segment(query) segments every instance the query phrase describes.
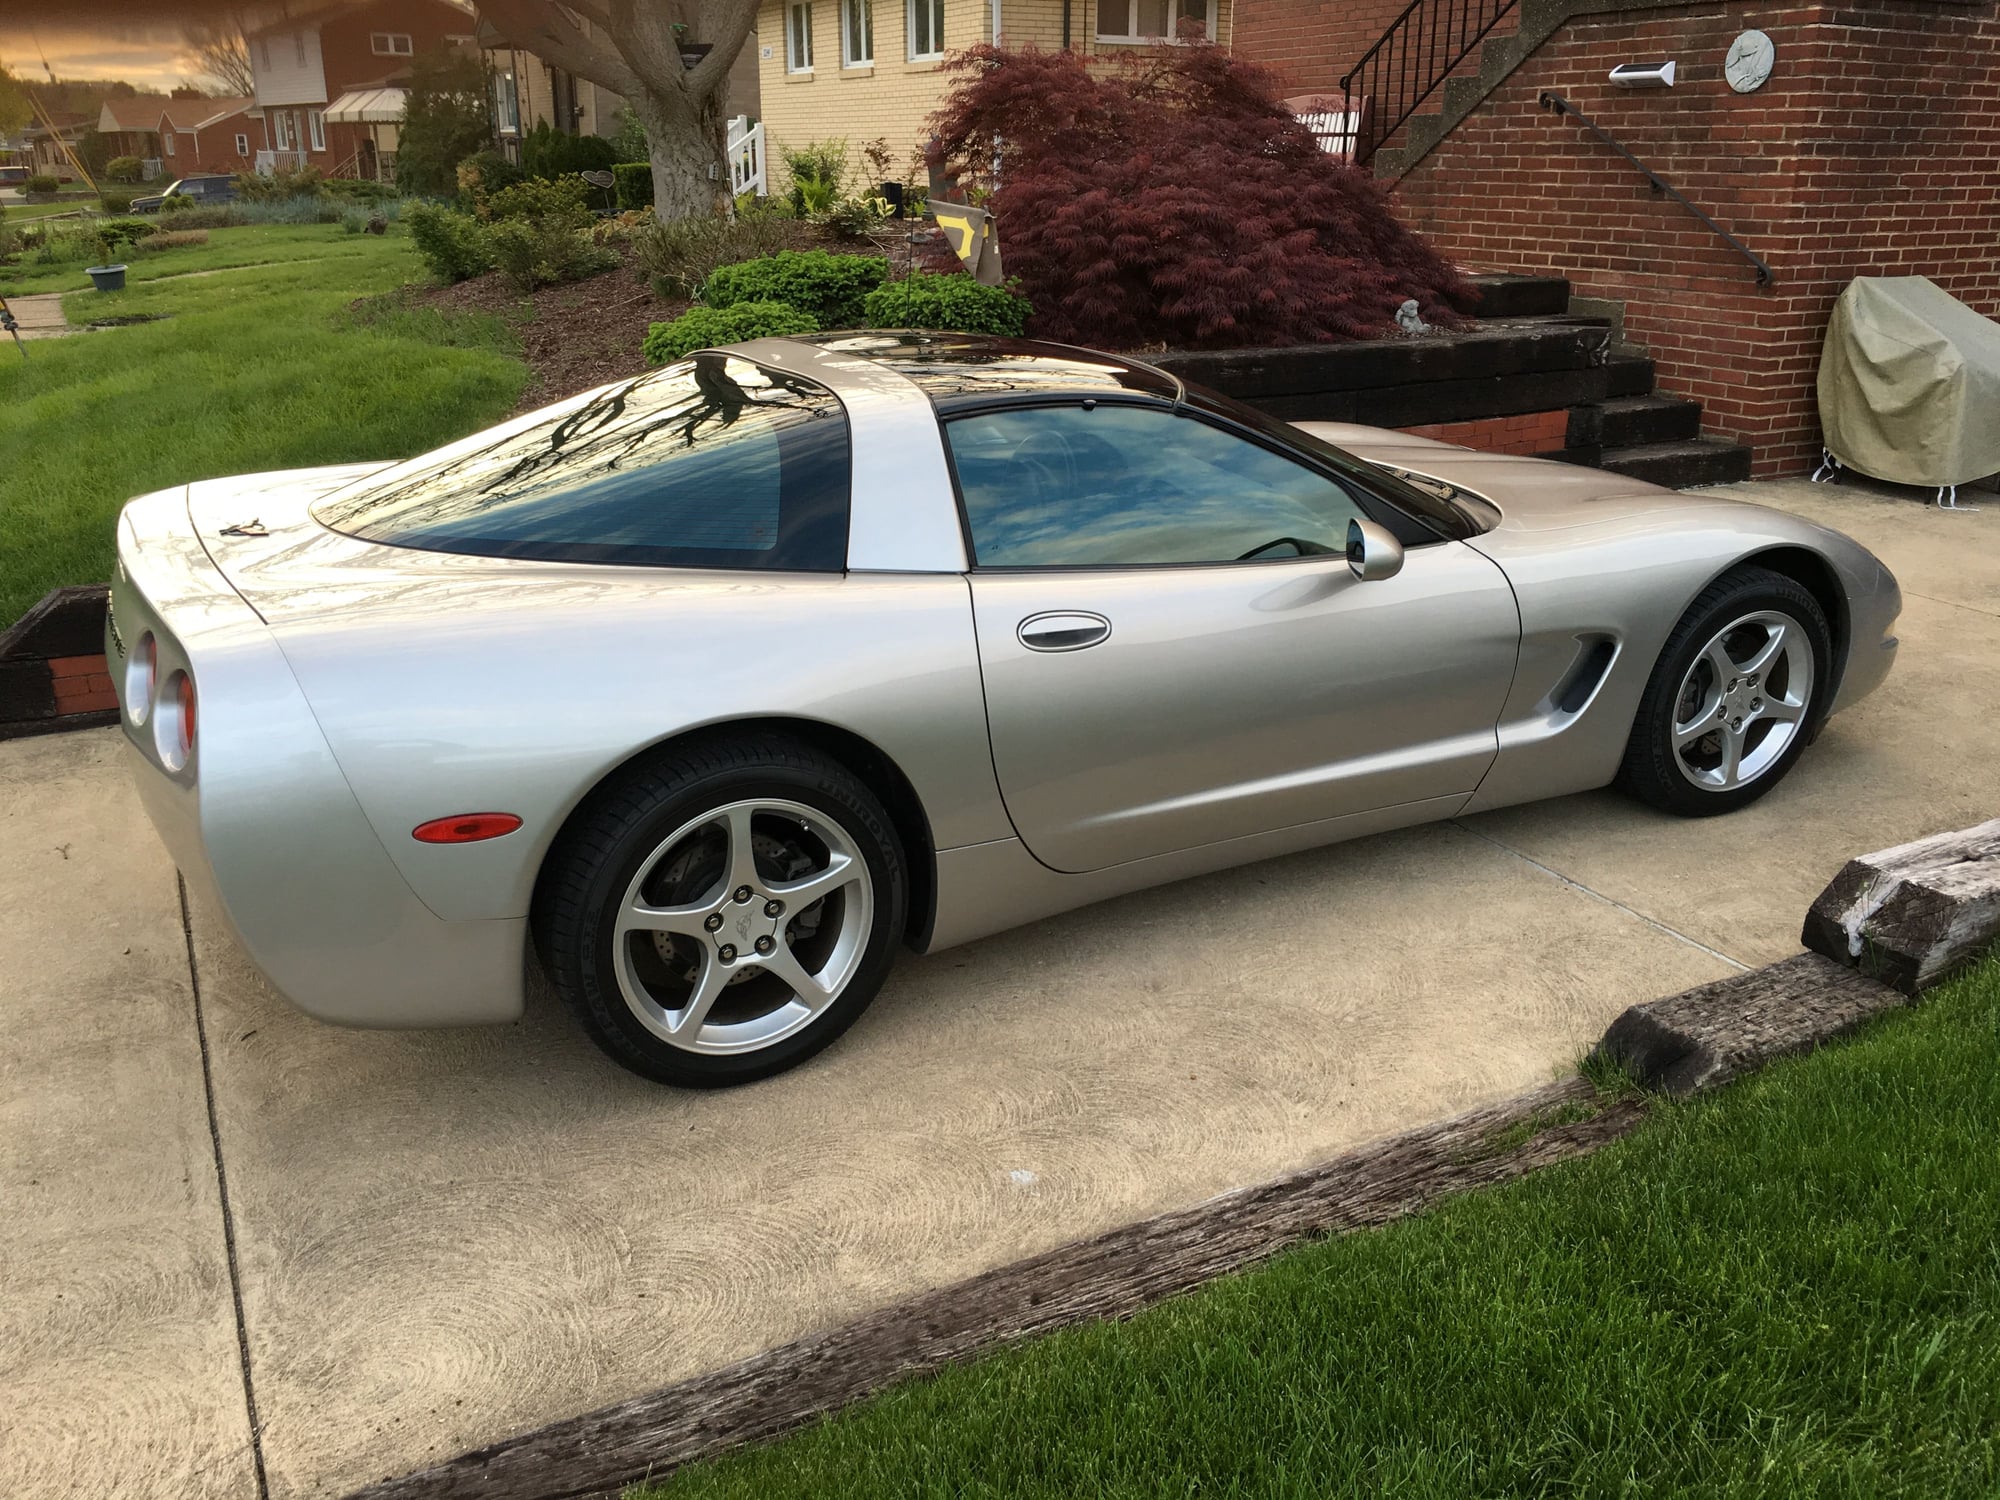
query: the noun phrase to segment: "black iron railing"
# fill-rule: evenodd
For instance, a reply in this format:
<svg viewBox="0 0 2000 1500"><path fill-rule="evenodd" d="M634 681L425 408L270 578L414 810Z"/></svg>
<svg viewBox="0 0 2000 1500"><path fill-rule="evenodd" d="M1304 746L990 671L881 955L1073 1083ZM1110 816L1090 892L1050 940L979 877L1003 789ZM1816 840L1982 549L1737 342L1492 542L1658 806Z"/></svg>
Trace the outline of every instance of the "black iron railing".
<svg viewBox="0 0 2000 1500"><path fill-rule="evenodd" d="M1504 18L1517 8L1518 0L1413 0L1341 81L1346 122L1353 141L1353 160L1363 163L1405 123Z"/></svg>
<svg viewBox="0 0 2000 1500"><path fill-rule="evenodd" d="M1559 94L1544 90L1539 96L1539 106L1553 111L1558 117L1567 115L1573 118L1629 162L1648 179L1654 189L1671 198L1699 219L1725 241L1754 268L1758 283L1769 286L1776 278L1770 266L1707 213L1685 197L1601 127L1584 115Z"/></svg>

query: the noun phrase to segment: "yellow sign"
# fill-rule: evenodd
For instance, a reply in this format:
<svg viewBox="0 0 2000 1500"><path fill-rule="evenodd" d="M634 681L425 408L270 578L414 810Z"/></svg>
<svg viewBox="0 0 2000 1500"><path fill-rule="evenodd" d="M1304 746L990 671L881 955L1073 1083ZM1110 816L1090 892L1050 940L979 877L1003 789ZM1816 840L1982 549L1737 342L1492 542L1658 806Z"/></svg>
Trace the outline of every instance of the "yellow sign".
<svg viewBox="0 0 2000 1500"><path fill-rule="evenodd" d="M982 209L932 198L929 202L929 211L945 235L948 243L976 280L988 285L998 286L1004 283L997 232L992 217Z"/></svg>

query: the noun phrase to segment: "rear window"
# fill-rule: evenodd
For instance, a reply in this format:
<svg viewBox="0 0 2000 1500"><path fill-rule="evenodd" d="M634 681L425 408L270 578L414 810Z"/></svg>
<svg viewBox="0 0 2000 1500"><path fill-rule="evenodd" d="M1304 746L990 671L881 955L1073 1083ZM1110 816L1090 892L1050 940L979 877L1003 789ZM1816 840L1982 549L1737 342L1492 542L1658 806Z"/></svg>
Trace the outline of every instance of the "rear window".
<svg viewBox="0 0 2000 1500"><path fill-rule="evenodd" d="M322 501L312 512L322 525L365 540L432 551L545 560L795 571L839 571L844 568L849 502L848 427L836 397L813 382L720 354L710 353L560 404L378 473Z"/></svg>

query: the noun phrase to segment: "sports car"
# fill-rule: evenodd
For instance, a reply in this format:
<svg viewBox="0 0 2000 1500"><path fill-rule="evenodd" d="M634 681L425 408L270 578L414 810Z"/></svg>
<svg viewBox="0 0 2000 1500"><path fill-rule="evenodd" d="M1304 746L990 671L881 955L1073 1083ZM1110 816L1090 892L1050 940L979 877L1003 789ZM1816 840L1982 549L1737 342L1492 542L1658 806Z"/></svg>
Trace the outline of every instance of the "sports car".
<svg viewBox="0 0 2000 1500"><path fill-rule="evenodd" d="M536 963L591 1036L621 1065L673 1085L735 1084L794 1065L838 1037L875 995L899 947L931 952L1142 887L1359 835L1615 783L1670 814L1726 813L1764 795L1789 772L1828 717L1876 688L1892 665L1900 591L1876 557L1837 532L1741 501L1673 492L1586 467L1480 453L1391 431L1275 419L1131 358L1029 341L884 331L745 342L614 383L413 459L201 481L132 500L121 515L107 643L133 769L149 818L277 991L324 1021L426 1027L514 1018Z"/></svg>

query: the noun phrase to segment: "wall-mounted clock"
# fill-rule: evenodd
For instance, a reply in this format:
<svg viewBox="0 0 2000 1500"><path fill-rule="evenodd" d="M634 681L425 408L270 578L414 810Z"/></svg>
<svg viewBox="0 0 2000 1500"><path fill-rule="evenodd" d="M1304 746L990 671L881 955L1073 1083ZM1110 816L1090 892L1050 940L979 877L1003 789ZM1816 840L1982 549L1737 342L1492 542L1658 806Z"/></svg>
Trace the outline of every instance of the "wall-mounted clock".
<svg viewBox="0 0 2000 1500"><path fill-rule="evenodd" d="M1731 88L1739 93L1750 93L1761 87L1770 77L1775 61L1775 46L1771 38L1760 30L1751 29L1743 32L1732 43L1724 63L1725 77Z"/></svg>

